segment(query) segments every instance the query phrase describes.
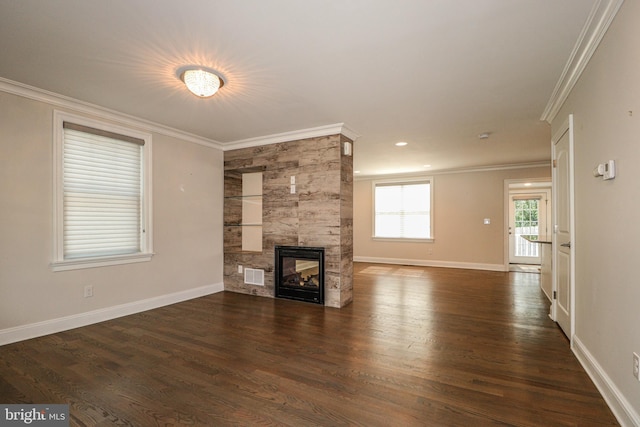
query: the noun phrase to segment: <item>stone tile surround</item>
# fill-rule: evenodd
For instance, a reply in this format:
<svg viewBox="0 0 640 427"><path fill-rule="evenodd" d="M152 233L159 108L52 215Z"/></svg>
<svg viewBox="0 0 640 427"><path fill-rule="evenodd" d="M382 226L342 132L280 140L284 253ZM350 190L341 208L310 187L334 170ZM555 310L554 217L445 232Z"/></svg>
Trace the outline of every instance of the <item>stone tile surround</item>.
<svg viewBox="0 0 640 427"><path fill-rule="evenodd" d="M274 298L274 245L325 247L325 306L342 307L350 303L353 297L353 157L343 155L343 143L352 141L343 135L337 134L268 145L226 151L224 155L225 187L226 197L241 195L241 173L263 171L263 196L262 200L263 218L263 252L242 252L241 247L241 227L224 226L224 290ZM265 269L265 286L245 285L242 273L236 272L239 264L246 268ZM236 221L239 216L238 205L225 198L224 215L225 224ZM296 176L296 194L290 194L290 176Z"/></svg>

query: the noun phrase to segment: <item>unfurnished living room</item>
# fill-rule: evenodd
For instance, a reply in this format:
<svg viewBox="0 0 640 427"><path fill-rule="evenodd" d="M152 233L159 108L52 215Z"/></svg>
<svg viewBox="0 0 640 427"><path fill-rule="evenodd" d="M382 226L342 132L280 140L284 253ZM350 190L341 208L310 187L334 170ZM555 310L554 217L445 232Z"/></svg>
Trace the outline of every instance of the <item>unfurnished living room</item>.
<svg viewBox="0 0 640 427"><path fill-rule="evenodd" d="M638 210L640 111L640 0L197 0L181 2L142 0L0 0L0 425L273 426L640 426L640 287L634 265L640 257Z"/></svg>

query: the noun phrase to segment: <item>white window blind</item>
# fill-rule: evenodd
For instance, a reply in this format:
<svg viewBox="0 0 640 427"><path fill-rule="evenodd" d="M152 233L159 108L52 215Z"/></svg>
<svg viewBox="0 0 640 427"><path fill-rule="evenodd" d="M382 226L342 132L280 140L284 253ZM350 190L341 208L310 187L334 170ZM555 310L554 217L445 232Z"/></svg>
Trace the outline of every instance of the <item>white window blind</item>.
<svg viewBox="0 0 640 427"><path fill-rule="evenodd" d="M389 183L379 182L374 184L374 237L383 238L432 239L431 220L431 180L424 180L419 182Z"/></svg>
<svg viewBox="0 0 640 427"><path fill-rule="evenodd" d="M62 157L63 189L63 256L65 260L141 253L144 249L142 236L145 232L142 213L143 205L143 150L144 140L78 125L64 121L64 140Z"/></svg>

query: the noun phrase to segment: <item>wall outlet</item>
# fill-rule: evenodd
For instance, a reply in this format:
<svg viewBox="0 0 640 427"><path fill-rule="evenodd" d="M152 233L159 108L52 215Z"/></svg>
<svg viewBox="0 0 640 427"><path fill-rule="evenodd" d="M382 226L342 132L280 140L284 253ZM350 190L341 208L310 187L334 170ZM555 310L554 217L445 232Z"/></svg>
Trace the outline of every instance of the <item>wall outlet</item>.
<svg viewBox="0 0 640 427"><path fill-rule="evenodd" d="M238 265L237 268L237 272L241 274L243 273L243 267L242 265Z"/></svg>
<svg viewBox="0 0 640 427"><path fill-rule="evenodd" d="M640 356L636 353L634 351L633 356L633 374L635 378L639 381L640 381Z"/></svg>
<svg viewBox="0 0 640 427"><path fill-rule="evenodd" d="M87 298L92 297L93 295L93 287L92 285L88 285L84 287L84 297Z"/></svg>

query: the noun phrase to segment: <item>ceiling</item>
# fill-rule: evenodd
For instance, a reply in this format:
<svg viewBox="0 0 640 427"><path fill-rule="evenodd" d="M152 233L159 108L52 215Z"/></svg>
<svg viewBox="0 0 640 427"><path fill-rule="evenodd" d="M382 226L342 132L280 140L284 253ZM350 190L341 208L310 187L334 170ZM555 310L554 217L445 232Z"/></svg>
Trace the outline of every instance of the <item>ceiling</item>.
<svg viewBox="0 0 640 427"><path fill-rule="evenodd" d="M550 126L540 119L596 0L192 0L184 2L149 0L0 0L0 77L158 123L229 146L247 139L342 123L359 135L354 148L354 168L366 175L442 170L549 161ZM219 71L227 84L213 97L202 100L187 92L175 71L187 64L202 65ZM397 141L409 142L406 147L395 147ZM479 134L489 132L488 139L478 139Z"/></svg>

